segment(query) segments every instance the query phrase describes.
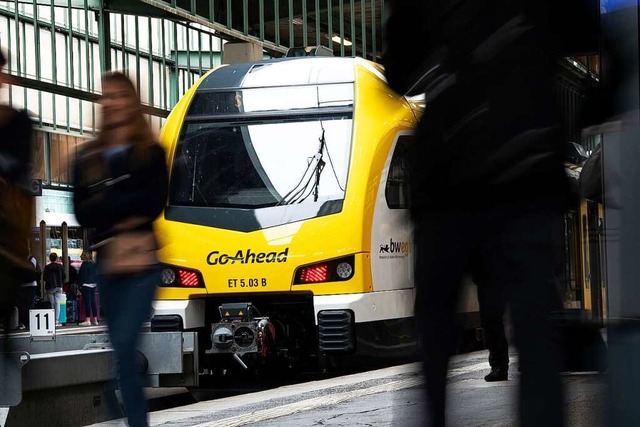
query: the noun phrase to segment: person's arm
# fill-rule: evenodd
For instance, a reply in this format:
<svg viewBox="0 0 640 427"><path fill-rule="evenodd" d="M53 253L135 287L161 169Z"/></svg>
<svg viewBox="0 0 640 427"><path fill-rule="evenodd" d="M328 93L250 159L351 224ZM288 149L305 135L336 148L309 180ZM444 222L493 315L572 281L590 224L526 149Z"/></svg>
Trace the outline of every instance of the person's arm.
<svg viewBox="0 0 640 427"><path fill-rule="evenodd" d="M127 218L135 216L155 219L163 210L166 202L168 191L168 173L166 167L164 151L159 145L154 143L150 148L146 156L147 161L141 170L135 171L139 184L133 189L124 190L116 184L111 188L92 195L82 178L83 171L80 165L76 163L74 178L74 202L75 214L80 224L87 227L107 229Z"/></svg>
<svg viewBox="0 0 640 427"><path fill-rule="evenodd" d="M96 193L91 193L84 178L84 171L80 159L74 166L74 177L73 181L74 191L73 198L75 215L78 221L82 226L103 229L108 228L113 222L113 211L104 191Z"/></svg>
<svg viewBox="0 0 640 427"><path fill-rule="evenodd" d="M86 272L87 268L86 266L87 262L86 261L82 263L78 272L77 281L78 287L82 286L85 282Z"/></svg>
<svg viewBox="0 0 640 427"><path fill-rule="evenodd" d="M113 218L118 222L132 216L149 218L153 220L161 213L165 206L168 192L168 175L164 151L158 144L154 144L148 148L147 161L143 170L139 172L142 176L140 184L134 190L123 193L118 193L118 197L113 197L111 206Z"/></svg>

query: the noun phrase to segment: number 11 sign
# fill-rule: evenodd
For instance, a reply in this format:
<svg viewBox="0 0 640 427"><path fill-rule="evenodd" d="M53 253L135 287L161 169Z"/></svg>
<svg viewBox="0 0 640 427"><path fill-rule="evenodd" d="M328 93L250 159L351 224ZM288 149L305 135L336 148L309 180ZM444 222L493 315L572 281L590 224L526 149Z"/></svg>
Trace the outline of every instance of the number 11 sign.
<svg viewBox="0 0 640 427"><path fill-rule="evenodd" d="M52 309L33 309L29 311L29 317L30 333L32 337L55 337L55 311Z"/></svg>

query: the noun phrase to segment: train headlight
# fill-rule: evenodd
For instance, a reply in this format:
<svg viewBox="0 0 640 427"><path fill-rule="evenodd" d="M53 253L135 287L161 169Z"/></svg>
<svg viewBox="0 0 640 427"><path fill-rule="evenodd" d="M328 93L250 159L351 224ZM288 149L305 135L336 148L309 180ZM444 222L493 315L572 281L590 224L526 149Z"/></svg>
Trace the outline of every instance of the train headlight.
<svg viewBox="0 0 640 427"><path fill-rule="evenodd" d="M355 270L354 255L316 263L299 267L296 271L294 279L294 284L305 284L329 282L344 281L351 279L354 275Z"/></svg>
<svg viewBox="0 0 640 427"><path fill-rule="evenodd" d="M347 262L342 262L337 265L336 269L336 273L341 279L346 280L350 278L353 274L353 266Z"/></svg>
<svg viewBox="0 0 640 427"><path fill-rule="evenodd" d="M162 285L165 286L173 286L176 280L176 276L175 271L171 268L164 268L162 271Z"/></svg>
<svg viewBox="0 0 640 427"><path fill-rule="evenodd" d="M161 286L166 287L185 287L189 288L200 287L204 287L204 281L200 272L195 270L167 265L163 265L163 269L161 275Z"/></svg>

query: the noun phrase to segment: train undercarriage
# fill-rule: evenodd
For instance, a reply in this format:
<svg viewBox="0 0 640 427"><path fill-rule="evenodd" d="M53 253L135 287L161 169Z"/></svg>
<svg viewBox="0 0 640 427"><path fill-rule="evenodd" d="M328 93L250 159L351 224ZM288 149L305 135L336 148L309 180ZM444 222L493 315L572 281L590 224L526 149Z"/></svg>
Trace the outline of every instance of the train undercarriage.
<svg viewBox="0 0 640 427"><path fill-rule="evenodd" d="M412 318L373 322L356 323L355 313L348 309L331 309L314 312L313 294L247 294L209 297L199 302L203 309L204 321L196 328L182 328L189 324L177 315L157 314L151 319L151 332L176 331L194 332L197 336L198 349L193 356L198 360L194 367L201 378L247 373L251 374L280 373L288 371L315 371L352 366L366 363L379 364L381 360L392 358L408 360L415 354L415 337Z"/></svg>

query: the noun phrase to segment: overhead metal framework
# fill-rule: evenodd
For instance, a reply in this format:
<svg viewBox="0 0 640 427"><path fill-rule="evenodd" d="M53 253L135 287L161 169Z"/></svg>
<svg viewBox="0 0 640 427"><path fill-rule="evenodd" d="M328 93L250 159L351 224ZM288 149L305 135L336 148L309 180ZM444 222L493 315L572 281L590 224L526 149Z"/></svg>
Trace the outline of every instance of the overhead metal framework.
<svg viewBox="0 0 640 427"><path fill-rule="evenodd" d="M41 126L82 134L93 133L96 127L96 101L101 91L100 74L113 69L127 69L135 83L150 117L159 119L158 126L184 92L204 73L222 61L222 40L251 42L260 45L270 56L282 56L289 47L319 45L329 47L336 56L360 56L376 61L380 59L382 47L382 30L385 14L384 0L70 0L0 0L0 43L10 54L9 72L14 86L9 92L10 103L29 109L35 113Z"/></svg>
<svg viewBox="0 0 640 427"><path fill-rule="evenodd" d="M16 107L29 109L40 126L58 132L90 136L97 129L96 102L101 92L101 74L110 70L126 70L139 91L144 107L154 126L158 128L182 94L203 74L221 62L221 39L211 29L182 20L156 9L146 13L129 14L105 9L106 4L98 0L0 0L0 47L9 55L7 101ZM148 10L148 5L136 2Z"/></svg>
<svg viewBox="0 0 640 427"><path fill-rule="evenodd" d="M214 30L221 38L259 43L266 51L275 56L283 54L289 47L298 46L321 45L329 47L338 56L359 56L376 61L381 58L383 34L383 24L386 18L384 0L204 0L141 0L134 2L123 0L112 0L106 5L107 9L134 14L166 14L203 25Z"/></svg>
<svg viewBox="0 0 640 427"><path fill-rule="evenodd" d="M74 222L71 200L66 192L71 186L71 167L81 146L92 137L100 126L98 101L102 91L101 75L108 70L123 70L134 82L151 126L157 131L177 101L204 73L221 63L222 40L209 28L180 19L156 9L147 15L123 13L105 9L105 4L98 0L0 0L0 49L8 56L6 85L2 88L1 99L16 108L28 110L35 124L33 178L41 180L44 190L41 200L37 203L35 226L43 219L47 224L60 225L61 221ZM148 9L148 4L136 3Z"/></svg>

